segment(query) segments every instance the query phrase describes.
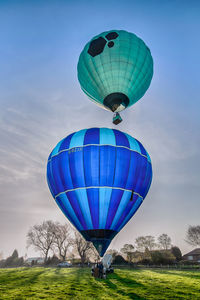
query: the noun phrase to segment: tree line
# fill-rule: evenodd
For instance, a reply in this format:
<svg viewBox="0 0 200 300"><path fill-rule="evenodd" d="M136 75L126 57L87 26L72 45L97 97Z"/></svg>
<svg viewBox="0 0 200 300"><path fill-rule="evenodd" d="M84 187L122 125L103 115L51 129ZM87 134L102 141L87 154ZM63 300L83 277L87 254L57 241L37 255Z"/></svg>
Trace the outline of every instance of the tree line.
<svg viewBox="0 0 200 300"><path fill-rule="evenodd" d="M110 253L120 260L119 256L120 252L128 263L156 264L168 264L178 262L182 259L182 255L181 251L177 246L173 246L170 238L167 234L163 233L158 238L156 242L155 237L149 235L147 236L141 236L135 239L135 244L125 244L118 254L116 250L110 250Z"/></svg>
<svg viewBox="0 0 200 300"><path fill-rule="evenodd" d="M172 240L167 234L163 233L158 237L156 242L155 237L150 235L137 237L134 244L126 244L121 248L120 253L114 250L107 251L113 254L112 255L122 261L118 254L122 253L124 258L130 263L134 263L134 262L138 263L155 264L167 264L181 262L182 260L182 254L180 249L176 246L172 245ZM190 225L187 230L186 235L185 241L192 246L196 247L200 246L200 225L194 226Z"/></svg>
<svg viewBox="0 0 200 300"><path fill-rule="evenodd" d="M68 259L72 259L75 257L79 256L82 264L88 261L97 261L100 259L98 254L92 243L88 242L76 231L68 224L61 225L60 223L51 221L46 221L41 224L31 227L27 235L28 241L28 246L34 246L36 250L42 252L46 262L50 251L52 253L63 261L64 261L68 255ZM149 235L145 236L140 236L135 239L134 245L130 244L125 244L119 252L115 250L106 251L108 253L112 253L113 257L120 256L128 262L138 262L169 263L182 260L182 255L181 251L177 246L173 246L171 238L165 233L162 233L156 240L154 236ZM200 245L200 226L189 226L186 235L186 241L190 244L194 246Z"/></svg>
<svg viewBox="0 0 200 300"><path fill-rule="evenodd" d="M55 264L61 261L70 260L73 262L79 257L79 261L82 265L87 262L95 261L99 261L100 258L96 250L91 242L87 242L77 231L73 229L71 225L67 223L63 225L58 222L55 222L48 220L30 227L30 228L27 234L27 247L34 247L35 250L41 253L44 258L44 264ZM126 244L118 251L114 249L107 250L107 253L111 253L114 259L114 263L149 263L160 264L178 262L183 258L180 250L177 246L173 246L171 239L166 233L162 233L156 240L154 236L149 235L145 236L140 236L135 239L134 244ZM186 233L186 242L193 246L200 246L200 226L189 226ZM19 257L17 250L15 249L12 255L5 259L0 259L0 267L17 266L25 265L23 257Z"/></svg>
<svg viewBox="0 0 200 300"><path fill-rule="evenodd" d="M0 265L1 269L3 267L19 267L24 265L24 259L23 257L19 257L18 253L19 252L15 249L12 254L12 255L8 257L5 259L3 259L3 255L1 256Z"/></svg>

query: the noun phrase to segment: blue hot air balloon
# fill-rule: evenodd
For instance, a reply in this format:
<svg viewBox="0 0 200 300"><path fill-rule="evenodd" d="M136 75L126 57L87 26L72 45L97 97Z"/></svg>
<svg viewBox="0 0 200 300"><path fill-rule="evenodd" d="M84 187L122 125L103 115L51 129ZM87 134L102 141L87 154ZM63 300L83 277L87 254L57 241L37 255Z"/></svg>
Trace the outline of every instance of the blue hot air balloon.
<svg viewBox="0 0 200 300"><path fill-rule="evenodd" d="M118 130L105 128L91 128L81 130L71 134L59 142L50 154L47 165L47 179L50 190L56 202L66 216L87 241L91 241L94 245L101 256L103 256L111 241L115 236L125 225L135 213L143 201L149 189L152 178L152 169L150 157L140 142L129 135Z"/></svg>

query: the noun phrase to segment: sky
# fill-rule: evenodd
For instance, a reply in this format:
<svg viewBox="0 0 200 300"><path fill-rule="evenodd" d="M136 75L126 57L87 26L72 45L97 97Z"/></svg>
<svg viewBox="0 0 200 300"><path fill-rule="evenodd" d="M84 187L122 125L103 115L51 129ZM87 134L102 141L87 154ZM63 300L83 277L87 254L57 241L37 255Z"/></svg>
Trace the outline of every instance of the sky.
<svg viewBox="0 0 200 300"><path fill-rule="evenodd" d="M167 1L143 0L105 1L32 0L26 1L0 0L0 194L0 249L6 258L16 247L21 255L38 255L33 249L26 249L26 235L30 227L45 220L51 220L65 223L66 219L57 206L48 189L46 181L46 166L48 155L58 142L67 135L82 128L99 127L113 128L112 114L93 104L81 90L77 78L77 64L80 53L87 42L94 36L106 30L123 29L134 33L144 40L150 49L154 60L154 74L150 87L142 99L121 114L124 121L116 128L128 133L140 141L151 156L153 169L153 181L149 192L139 210L113 241L110 248L120 249L125 243L134 243L135 238L142 235L152 235L156 237L165 232L172 238L172 243L180 248L184 254L193 249L185 241L185 234L189 225L200 225L200 201L199 197L200 185L199 175L200 165L199 153L200 141L200 103L199 98L200 34L200 1Z"/></svg>

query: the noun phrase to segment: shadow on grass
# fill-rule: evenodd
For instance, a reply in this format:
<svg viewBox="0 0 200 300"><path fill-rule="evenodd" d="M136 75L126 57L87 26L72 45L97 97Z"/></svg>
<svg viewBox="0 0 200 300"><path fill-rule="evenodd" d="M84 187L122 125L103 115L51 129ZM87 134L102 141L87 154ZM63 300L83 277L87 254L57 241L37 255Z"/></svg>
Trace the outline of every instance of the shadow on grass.
<svg viewBox="0 0 200 300"><path fill-rule="evenodd" d="M90 278L90 269L88 270L89 269L82 270L84 269L78 269L75 274L75 280L77 284L80 288L80 289L84 289L84 287L88 282Z"/></svg>
<svg viewBox="0 0 200 300"><path fill-rule="evenodd" d="M77 297L78 294L82 292L85 292L84 283L84 279L87 278L88 274L83 269L79 269L75 268L77 269L72 269L65 273L66 272L57 271L57 274L64 275L66 276L63 279L63 284L64 284L66 288L62 291L65 295L66 296L70 297L70 299L74 299L72 298Z"/></svg>
<svg viewBox="0 0 200 300"><path fill-rule="evenodd" d="M27 285L31 285L35 283L39 280L38 278L39 276L44 274L48 272L48 270L42 270L30 276L30 274L24 275L22 276L21 281L18 282L18 280L15 284L15 286L19 286L18 287Z"/></svg>
<svg viewBox="0 0 200 300"><path fill-rule="evenodd" d="M9 289L22 288L26 286L31 285L39 281L38 277L43 274L47 272L48 271L43 269L41 270L34 270L34 273L33 270L31 268L28 268L20 270L17 273L15 268L13 271L9 270L5 275L3 279L1 275L1 284L4 284L5 282L5 286L9 286Z"/></svg>
<svg viewBox="0 0 200 300"><path fill-rule="evenodd" d="M189 270L185 271L181 270L174 271L170 270L161 270L151 269L151 272L163 275L173 275L182 277L186 277L195 279L199 279L200 281L200 273L198 270L195 274L192 272L195 272L194 270ZM199 272L198 274L196 273Z"/></svg>
<svg viewBox="0 0 200 300"><path fill-rule="evenodd" d="M177 269L177 272L169 271L164 274L169 275L174 275L182 277L187 277L191 279L196 279L200 280L200 273L199 271L196 272L199 272L199 274L194 274L193 272L195 271L186 270L188 271L178 271ZM184 272L186 273L183 273Z"/></svg>
<svg viewBox="0 0 200 300"><path fill-rule="evenodd" d="M133 289L134 291L134 288L138 287L141 289L144 285L132 279L124 277L119 276L119 275L115 273L111 275L109 277L109 274L107 278L105 281L106 286L110 289L112 289L119 294L123 296L127 296L131 299L135 299L146 300L146 298L142 297L135 293L130 290ZM115 283L112 282L115 281Z"/></svg>

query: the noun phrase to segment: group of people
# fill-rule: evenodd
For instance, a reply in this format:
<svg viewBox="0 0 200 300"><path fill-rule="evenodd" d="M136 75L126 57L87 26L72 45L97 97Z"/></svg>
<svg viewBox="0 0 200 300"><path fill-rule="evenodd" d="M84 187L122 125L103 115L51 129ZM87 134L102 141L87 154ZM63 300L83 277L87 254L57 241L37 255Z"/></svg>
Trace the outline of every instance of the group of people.
<svg viewBox="0 0 200 300"><path fill-rule="evenodd" d="M105 269L103 265L100 261L100 263L97 263L92 267L91 272L92 276L94 276L96 278L102 278L100 279L104 278L105 280L106 276L106 267Z"/></svg>

